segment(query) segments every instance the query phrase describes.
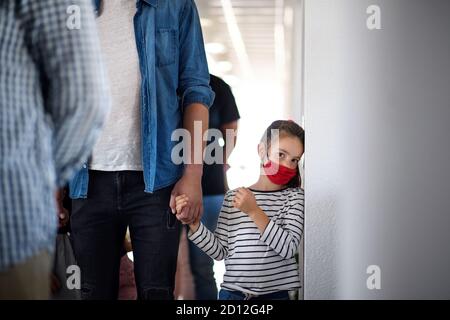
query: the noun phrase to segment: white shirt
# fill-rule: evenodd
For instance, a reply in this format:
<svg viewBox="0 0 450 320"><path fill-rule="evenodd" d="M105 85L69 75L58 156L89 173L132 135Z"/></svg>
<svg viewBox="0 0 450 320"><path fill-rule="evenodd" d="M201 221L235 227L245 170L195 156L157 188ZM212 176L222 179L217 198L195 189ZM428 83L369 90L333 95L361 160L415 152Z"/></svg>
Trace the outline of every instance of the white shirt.
<svg viewBox="0 0 450 320"><path fill-rule="evenodd" d="M94 148L89 166L91 170L112 171L135 170L142 170L141 141L140 87L141 82L138 56L135 39L133 19L136 12L136 0L115 0L113 1L103 1L103 12L97 20L103 56L108 72L111 90L112 108L101 135Z"/></svg>

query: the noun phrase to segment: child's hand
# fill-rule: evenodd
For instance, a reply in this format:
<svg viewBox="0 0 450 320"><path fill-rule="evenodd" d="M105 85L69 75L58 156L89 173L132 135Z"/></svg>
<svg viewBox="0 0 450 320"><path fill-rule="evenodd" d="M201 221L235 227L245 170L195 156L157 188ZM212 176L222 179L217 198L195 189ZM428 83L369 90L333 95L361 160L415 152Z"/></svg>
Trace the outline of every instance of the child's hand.
<svg viewBox="0 0 450 320"><path fill-rule="evenodd" d="M250 214L255 211L259 208L256 202L255 196L254 195L249 189L245 188L241 187L243 188L238 188L234 197L233 202L232 202L234 207L240 210L245 213Z"/></svg>
<svg viewBox="0 0 450 320"><path fill-rule="evenodd" d="M178 220L179 220L184 224L189 224L190 229L194 232L198 229L200 222L198 221L197 220L191 223L180 217L181 211L182 213L183 208L189 204L189 199L185 194L178 196L175 199L176 213L175 213Z"/></svg>
<svg viewBox="0 0 450 320"><path fill-rule="evenodd" d="M187 206L189 202L189 198L184 194L181 195L176 197L175 200L176 211L175 213L177 216L178 219L178 216L181 212L183 208Z"/></svg>
<svg viewBox="0 0 450 320"><path fill-rule="evenodd" d="M188 196L184 194L181 195L176 197L175 200L175 210L176 218L184 224L190 224L192 221L188 219L188 217L187 216L182 214L183 209L190 204Z"/></svg>

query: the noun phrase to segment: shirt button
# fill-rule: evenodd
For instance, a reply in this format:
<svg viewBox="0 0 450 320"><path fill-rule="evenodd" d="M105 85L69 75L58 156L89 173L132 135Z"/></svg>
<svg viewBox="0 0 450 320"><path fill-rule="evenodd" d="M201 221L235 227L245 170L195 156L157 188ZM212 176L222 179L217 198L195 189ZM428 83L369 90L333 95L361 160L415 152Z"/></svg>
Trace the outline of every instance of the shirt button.
<svg viewBox="0 0 450 320"><path fill-rule="evenodd" d="M84 163L83 168L87 168L87 165L85 164Z"/></svg>

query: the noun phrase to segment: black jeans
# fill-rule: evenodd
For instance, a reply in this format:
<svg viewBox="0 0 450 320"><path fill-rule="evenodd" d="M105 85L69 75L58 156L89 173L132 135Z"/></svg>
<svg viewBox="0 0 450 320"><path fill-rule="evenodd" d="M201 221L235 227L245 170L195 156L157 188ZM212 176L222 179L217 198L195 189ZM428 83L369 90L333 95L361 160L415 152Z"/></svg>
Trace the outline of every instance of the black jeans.
<svg viewBox="0 0 450 320"><path fill-rule="evenodd" d="M74 249L77 262L81 270L81 291L83 299L117 299L119 284L119 270L125 235L127 226L129 226L133 249L134 261L134 269L138 295L138 299L150 300L163 299L174 299L173 295L180 231L180 223L171 212L169 206L170 196L173 186L167 187L150 194L144 192L143 172L138 171L121 171L117 172L89 171L88 198L73 200L72 205L71 225Z"/></svg>

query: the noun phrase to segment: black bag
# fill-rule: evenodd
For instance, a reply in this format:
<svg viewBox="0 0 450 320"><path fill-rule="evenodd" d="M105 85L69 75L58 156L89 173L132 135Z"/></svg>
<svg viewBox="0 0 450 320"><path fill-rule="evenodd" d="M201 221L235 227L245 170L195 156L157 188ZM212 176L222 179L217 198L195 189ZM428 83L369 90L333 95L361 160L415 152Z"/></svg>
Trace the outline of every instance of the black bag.
<svg viewBox="0 0 450 320"><path fill-rule="evenodd" d="M51 300L81 300L81 293L79 288L74 288L74 283L80 284L81 279L79 279L80 275L72 247L69 234L66 233L57 235L54 262L53 272L59 280L61 284L61 287L59 291L51 296ZM74 278L78 276L78 280Z"/></svg>

